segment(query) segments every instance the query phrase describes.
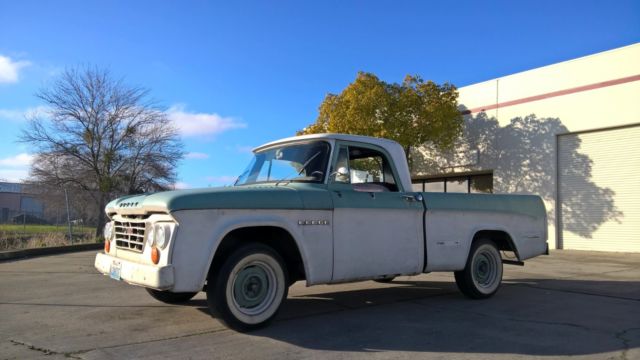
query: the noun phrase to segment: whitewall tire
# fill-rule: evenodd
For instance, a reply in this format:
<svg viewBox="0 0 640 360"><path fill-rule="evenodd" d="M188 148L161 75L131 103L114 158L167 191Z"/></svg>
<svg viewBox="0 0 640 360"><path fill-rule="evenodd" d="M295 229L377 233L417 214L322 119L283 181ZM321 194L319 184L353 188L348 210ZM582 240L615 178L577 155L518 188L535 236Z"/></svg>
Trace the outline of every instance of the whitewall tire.
<svg viewBox="0 0 640 360"><path fill-rule="evenodd" d="M501 283L503 272L503 266L501 257L497 247L493 241L486 239L479 239L473 243L464 270L454 272L456 283L461 292L468 297L474 299L481 299L493 296L498 290Z"/></svg>
<svg viewBox="0 0 640 360"><path fill-rule="evenodd" d="M207 301L212 314L220 319L229 327L239 331L249 331L265 326L274 318L287 295L288 289L288 274L284 262L278 253L270 247L259 243L253 243L240 247L229 256L216 274L211 275L215 278L208 282L214 286L207 287Z"/></svg>

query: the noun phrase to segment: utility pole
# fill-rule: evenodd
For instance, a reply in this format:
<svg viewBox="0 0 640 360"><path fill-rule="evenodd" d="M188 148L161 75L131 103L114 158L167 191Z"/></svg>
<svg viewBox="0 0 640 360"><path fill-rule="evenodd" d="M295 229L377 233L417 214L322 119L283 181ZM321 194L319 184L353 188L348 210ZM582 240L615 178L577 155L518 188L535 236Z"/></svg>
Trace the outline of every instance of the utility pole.
<svg viewBox="0 0 640 360"><path fill-rule="evenodd" d="M70 243L73 244L72 231L70 219L69 203L68 194L66 187L64 189L66 206L67 216L68 228Z"/></svg>

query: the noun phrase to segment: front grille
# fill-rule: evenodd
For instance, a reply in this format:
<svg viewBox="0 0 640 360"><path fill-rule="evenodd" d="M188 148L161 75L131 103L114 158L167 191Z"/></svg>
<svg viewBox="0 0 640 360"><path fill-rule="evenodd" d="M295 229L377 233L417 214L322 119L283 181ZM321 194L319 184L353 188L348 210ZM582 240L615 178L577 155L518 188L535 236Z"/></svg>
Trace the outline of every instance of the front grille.
<svg viewBox="0 0 640 360"><path fill-rule="evenodd" d="M145 221L137 221L133 219L127 219L127 221L115 221L114 224L116 247L119 248L139 252L143 252L145 229Z"/></svg>

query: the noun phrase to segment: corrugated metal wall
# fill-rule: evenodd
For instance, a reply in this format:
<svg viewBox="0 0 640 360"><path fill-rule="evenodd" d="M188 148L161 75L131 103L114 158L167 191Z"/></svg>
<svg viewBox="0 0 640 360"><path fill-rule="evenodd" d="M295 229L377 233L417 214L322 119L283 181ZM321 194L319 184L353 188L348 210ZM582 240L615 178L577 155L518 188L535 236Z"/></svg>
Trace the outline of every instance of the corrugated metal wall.
<svg viewBox="0 0 640 360"><path fill-rule="evenodd" d="M558 136L558 233L562 248L569 249L634 252L640 252L640 147L640 125L630 127Z"/></svg>

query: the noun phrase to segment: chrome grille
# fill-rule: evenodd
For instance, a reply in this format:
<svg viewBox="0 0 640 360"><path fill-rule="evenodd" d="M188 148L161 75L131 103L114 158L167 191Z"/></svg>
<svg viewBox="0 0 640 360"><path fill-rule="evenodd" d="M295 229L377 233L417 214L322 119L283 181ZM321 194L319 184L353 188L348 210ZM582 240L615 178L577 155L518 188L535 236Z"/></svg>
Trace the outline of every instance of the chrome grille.
<svg viewBox="0 0 640 360"><path fill-rule="evenodd" d="M145 223L146 222L134 219L126 219L126 221L115 221L114 224L116 247L122 249L130 250L142 253L144 245Z"/></svg>

